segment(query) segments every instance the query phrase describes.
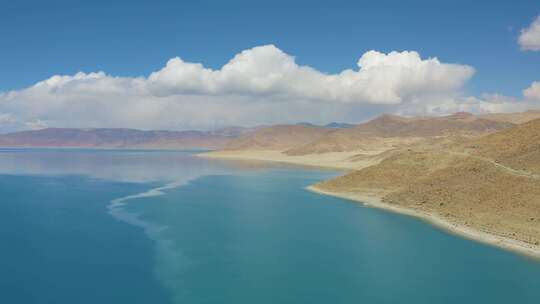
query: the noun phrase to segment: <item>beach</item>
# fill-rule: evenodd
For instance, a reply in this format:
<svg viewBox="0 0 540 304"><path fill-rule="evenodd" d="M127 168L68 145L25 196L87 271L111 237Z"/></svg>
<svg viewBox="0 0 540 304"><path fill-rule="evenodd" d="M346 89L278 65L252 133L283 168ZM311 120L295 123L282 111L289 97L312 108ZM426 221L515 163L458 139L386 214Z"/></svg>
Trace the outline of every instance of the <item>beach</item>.
<svg viewBox="0 0 540 304"><path fill-rule="evenodd" d="M451 222L444 218L436 214L383 202L383 195L370 193L354 193L338 191L330 191L319 188L315 185L310 185L307 189L314 192L325 195L329 195L359 202L367 206L407 215L421 219L442 229L465 238L473 240L508 250L534 258L540 259L540 247L529 243L495 234L462 224ZM286 163L309 166L329 168L348 171L353 170L359 170L379 163L379 160L372 158L355 162L350 159L358 155L358 152L343 152L305 155L299 156L290 156L278 151L243 150L241 151L218 151L199 154L198 156L210 158L244 160L251 160Z"/></svg>
<svg viewBox="0 0 540 304"><path fill-rule="evenodd" d="M274 150L234 150L228 151L215 151L198 154L198 156L208 158L226 159L247 160L264 161L285 163L316 167L346 170L358 170L378 163L379 159L367 157L364 159L359 159L359 152L355 151L349 152L336 152L320 154L314 154L295 156L290 156L280 151Z"/></svg>
<svg viewBox="0 0 540 304"><path fill-rule="evenodd" d="M513 239L496 235L488 232L483 231L464 225L450 222L439 216L438 215L395 205L384 202L382 197L373 195L354 193L333 192L317 188L317 186L313 185L306 188L309 190L320 194L338 197L362 203L365 206L382 209L392 212L398 213L419 218L442 229L454 234L473 240L498 247L531 257L536 259L540 259L540 246L535 246L531 244Z"/></svg>

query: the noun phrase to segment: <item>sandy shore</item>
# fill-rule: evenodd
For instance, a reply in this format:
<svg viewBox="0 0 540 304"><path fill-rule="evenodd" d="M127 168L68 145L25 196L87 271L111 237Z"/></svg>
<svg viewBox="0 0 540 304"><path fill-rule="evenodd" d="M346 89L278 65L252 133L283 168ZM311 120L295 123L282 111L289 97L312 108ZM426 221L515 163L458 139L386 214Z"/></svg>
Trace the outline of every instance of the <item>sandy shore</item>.
<svg viewBox="0 0 540 304"><path fill-rule="evenodd" d="M390 204L383 202L381 198L373 195L365 195L353 193L343 193L331 192L319 189L315 186L309 186L307 189L316 193L338 197L362 203L367 206L416 217L426 221L434 225L451 233L473 240L498 247L531 257L536 259L540 259L540 246L535 246L528 243L492 234L463 225L452 223L436 215Z"/></svg>
<svg viewBox="0 0 540 304"><path fill-rule="evenodd" d="M513 239L500 236L472 228L468 226L452 223L441 217L434 214L386 203L382 201L382 197L375 194L367 194L332 192L320 189L313 185L308 187L309 190L324 195L329 195L363 203L364 205L419 218L451 233L473 240L498 247L531 257L540 259L540 246L535 246L531 244ZM308 166L330 168L344 170L358 170L378 163L378 161L367 158L367 160L351 161L350 158L358 156L358 152L343 152L298 156L289 156L279 151L263 150L245 150L241 151L216 151L198 154L201 157L224 159L247 160L287 163Z"/></svg>
<svg viewBox="0 0 540 304"><path fill-rule="evenodd" d="M357 170L378 163L378 161L370 159L351 161L350 158L358 156L360 152L338 152L297 156L290 156L285 154L280 151L270 150L247 150L235 151L213 151L211 152L198 154L199 157L226 159L249 160L265 161L287 163L309 166L348 170L355 169Z"/></svg>

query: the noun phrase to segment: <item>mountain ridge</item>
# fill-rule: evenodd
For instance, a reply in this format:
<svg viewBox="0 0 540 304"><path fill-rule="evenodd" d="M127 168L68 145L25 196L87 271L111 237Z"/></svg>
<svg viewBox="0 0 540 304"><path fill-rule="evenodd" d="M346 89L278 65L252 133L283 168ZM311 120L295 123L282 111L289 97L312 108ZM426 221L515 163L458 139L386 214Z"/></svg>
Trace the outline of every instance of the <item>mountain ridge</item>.
<svg viewBox="0 0 540 304"><path fill-rule="evenodd" d="M318 184L315 188L327 193L338 195L360 196L368 194L378 198L389 208L393 206L441 218L446 222L463 227L471 227L475 230L526 243L525 247L540 251L540 148L540 118L516 126L442 148L438 145L411 147L397 151L377 164L370 166Z"/></svg>
<svg viewBox="0 0 540 304"><path fill-rule="evenodd" d="M4 134L0 134L0 146L5 147L100 147L123 148L206 148L217 149L223 147L232 136L221 135L210 132L189 130L185 131L151 130L147 131L127 128L44 128L46 129L22 131Z"/></svg>

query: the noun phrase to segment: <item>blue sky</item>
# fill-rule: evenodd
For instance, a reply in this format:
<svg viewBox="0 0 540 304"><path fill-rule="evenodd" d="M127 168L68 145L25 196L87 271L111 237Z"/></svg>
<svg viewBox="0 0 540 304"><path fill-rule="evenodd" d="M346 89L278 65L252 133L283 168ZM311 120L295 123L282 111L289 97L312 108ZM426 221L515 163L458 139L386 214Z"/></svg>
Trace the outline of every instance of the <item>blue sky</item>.
<svg viewBox="0 0 540 304"><path fill-rule="evenodd" d="M470 64L478 70L470 85L473 93L494 92L515 95L540 76L540 52L521 52L516 42L520 29L526 27L540 12L540 1L293 1L217 1L22 1L4 2L0 11L0 34L2 38L0 53L0 89L5 90L24 87L55 74L72 74L80 70L88 72L102 70L114 75L134 76L147 74L163 65L170 57L178 56L216 68L224 64L237 52L257 45L273 43L285 51L296 56L299 63L310 65L324 71L333 72L352 67L363 52L373 49L381 51L404 50L415 50L425 57L435 56L446 62Z"/></svg>
<svg viewBox="0 0 540 304"><path fill-rule="evenodd" d="M540 79L540 51L521 51L517 41L521 29L526 28L540 13L540 1L300 1L54 1L22 1L1 1L0 11L0 91L20 90L57 74L72 75L79 71L88 72L103 71L109 75L130 77L145 76L162 68L171 57L180 56L184 61L201 63L210 68L218 69L241 51L262 45L273 44L286 53L295 57L298 65L308 65L324 73L336 73L349 68L355 69L357 60L367 51L374 50L384 53L409 50L418 52L423 58L436 57L444 63L469 65L476 72L462 88L467 94L478 96L483 93L496 93L520 98L522 90Z"/></svg>

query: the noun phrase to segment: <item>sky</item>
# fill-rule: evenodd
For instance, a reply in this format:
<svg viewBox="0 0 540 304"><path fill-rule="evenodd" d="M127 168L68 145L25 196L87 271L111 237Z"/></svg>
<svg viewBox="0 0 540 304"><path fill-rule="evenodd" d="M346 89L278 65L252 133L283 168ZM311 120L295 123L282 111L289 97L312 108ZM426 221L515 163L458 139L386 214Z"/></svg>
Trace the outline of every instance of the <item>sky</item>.
<svg viewBox="0 0 540 304"><path fill-rule="evenodd" d="M54 1L0 1L0 133L47 127L125 127L147 129L211 129L223 126L303 122L324 123L333 121L360 122L384 112L406 115L443 115L458 111L483 112L506 112L540 108L540 1L280 1Z"/></svg>

